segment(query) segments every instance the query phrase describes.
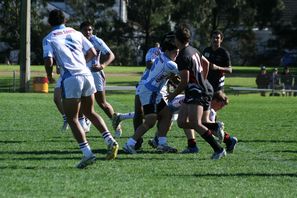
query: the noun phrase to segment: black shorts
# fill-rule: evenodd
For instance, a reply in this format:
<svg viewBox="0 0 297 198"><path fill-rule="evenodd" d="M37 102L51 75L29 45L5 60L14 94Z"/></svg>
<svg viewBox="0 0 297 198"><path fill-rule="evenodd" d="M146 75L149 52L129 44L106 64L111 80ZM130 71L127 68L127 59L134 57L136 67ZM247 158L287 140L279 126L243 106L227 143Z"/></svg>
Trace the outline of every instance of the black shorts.
<svg viewBox="0 0 297 198"><path fill-rule="evenodd" d="M184 103L187 104L196 104L202 106L203 106L203 110L205 111L209 109L210 109L210 105L212 97L213 94L208 92L208 91L202 89L202 88L195 84L190 84L185 91L185 96Z"/></svg>
<svg viewBox="0 0 297 198"><path fill-rule="evenodd" d="M158 104L148 104L143 106L144 115L155 113L157 114L166 106L167 106L166 102L162 99Z"/></svg>
<svg viewBox="0 0 297 198"><path fill-rule="evenodd" d="M206 80L205 83L207 90L206 94L205 92L207 99L207 103L204 107L203 105L204 108L204 111L212 109L211 108L211 102L213 97L214 91L212 85L208 82L210 81Z"/></svg>

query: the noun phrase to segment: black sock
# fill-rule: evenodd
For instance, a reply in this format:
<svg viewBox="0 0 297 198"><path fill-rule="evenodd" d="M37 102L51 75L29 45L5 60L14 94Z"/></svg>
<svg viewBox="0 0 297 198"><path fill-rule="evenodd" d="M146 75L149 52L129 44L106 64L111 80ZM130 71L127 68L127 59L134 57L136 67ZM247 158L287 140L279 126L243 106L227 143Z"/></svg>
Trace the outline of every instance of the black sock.
<svg viewBox="0 0 297 198"><path fill-rule="evenodd" d="M159 143L158 136L155 136L154 139L157 144Z"/></svg>
<svg viewBox="0 0 297 198"><path fill-rule="evenodd" d="M213 149L216 152L222 151L223 148L219 145L219 144L214 138L212 135L211 131L209 130L200 136L204 139L205 139L205 141L209 143L209 144Z"/></svg>
<svg viewBox="0 0 297 198"><path fill-rule="evenodd" d="M196 142L196 140L194 139L188 139L188 147L191 148L197 147Z"/></svg>
<svg viewBox="0 0 297 198"><path fill-rule="evenodd" d="M212 130L217 130L218 126L218 124L216 123L204 123L202 124L208 128L208 129L214 131Z"/></svg>

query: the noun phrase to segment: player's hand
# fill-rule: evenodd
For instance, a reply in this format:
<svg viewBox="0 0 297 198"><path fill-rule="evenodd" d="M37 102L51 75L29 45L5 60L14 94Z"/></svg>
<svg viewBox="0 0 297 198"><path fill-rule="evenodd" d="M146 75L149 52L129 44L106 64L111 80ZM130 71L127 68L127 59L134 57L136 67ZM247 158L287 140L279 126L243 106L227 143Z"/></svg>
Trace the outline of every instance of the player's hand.
<svg viewBox="0 0 297 198"><path fill-rule="evenodd" d="M92 71L101 71L103 68L101 65L95 64L93 65L92 66Z"/></svg>
<svg viewBox="0 0 297 198"><path fill-rule="evenodd" d="M224 74L225 73L230 73L228 74L232 73L232 67L229 67L225 68Z"/></svg>
<svg viewBox="0 0 297 198"><path fill-rule="evenodd" d="M166 99L169 101L173 100L175 96L175 94L171 93L169 93L169 94L165 96L165 100Z"/></svg>

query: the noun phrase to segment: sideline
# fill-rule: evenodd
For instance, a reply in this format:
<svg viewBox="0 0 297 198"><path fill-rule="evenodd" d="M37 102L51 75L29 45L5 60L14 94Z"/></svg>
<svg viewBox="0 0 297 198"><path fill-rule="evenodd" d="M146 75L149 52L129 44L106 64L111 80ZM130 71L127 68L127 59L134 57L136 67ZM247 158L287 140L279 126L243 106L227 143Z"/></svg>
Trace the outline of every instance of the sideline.
<svg viewBox="0 0 297 198"><path fill-rule="evenodd" d="M106 89L104 90L112 90L125 91L132 90L136 90L135 86L106 86Z"/></svg>

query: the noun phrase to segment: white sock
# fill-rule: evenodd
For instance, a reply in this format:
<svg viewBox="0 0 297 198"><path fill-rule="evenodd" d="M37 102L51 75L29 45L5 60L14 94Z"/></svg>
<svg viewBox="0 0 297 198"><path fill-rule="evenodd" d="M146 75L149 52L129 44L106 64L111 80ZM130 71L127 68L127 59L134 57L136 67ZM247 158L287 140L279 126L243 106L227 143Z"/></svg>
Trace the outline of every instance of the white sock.
<svg viewBox="0 0 297 198"><path fill-rule="evenodd" d="M124 120L129 119L133 119L134 115L134 112L131 112L127 113L121 113L120 112L119 117L121 121Z"/></svg>
<svg viewBox="0 0 297 198"><path fill-rule="evenodd" d="M159 145L165 145L167 142L167 137L158 137L158 141Z"/></svg>
<svg viewBox="0 0 297 198"><path fill-rule="evenodd" d="M67 120L67 118L65 114L62 115L64 121L66 122Z"/></svg>
<svg viewBox="0 0 297 198"><path fill-rule="evenodd" d="M127 142L127 143L129 146L133 146L134 147L136 143L136 140L132 139L134 138L129 138Z"/></svg>
<svg viewBox="0 0 297 198"><path fill-rule="evenodd" d="M88 157L93 155L93 154L89 145L88 142L84 142L79 144L80 149L82 152L84 156Z"/></svg>
<svg viewBox="0 0 297 198"><path fill-rule="evenodd" d="M110 132L106 131L102 133L102 137L103 137L106 144L107 145L109 145L110 141L115 141Z"/></svg>

